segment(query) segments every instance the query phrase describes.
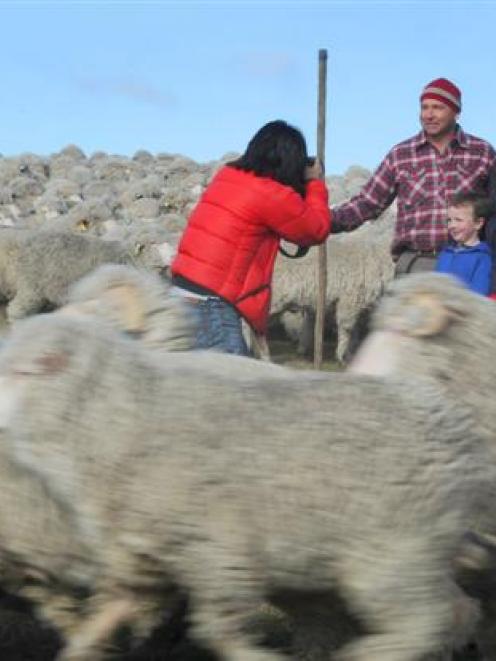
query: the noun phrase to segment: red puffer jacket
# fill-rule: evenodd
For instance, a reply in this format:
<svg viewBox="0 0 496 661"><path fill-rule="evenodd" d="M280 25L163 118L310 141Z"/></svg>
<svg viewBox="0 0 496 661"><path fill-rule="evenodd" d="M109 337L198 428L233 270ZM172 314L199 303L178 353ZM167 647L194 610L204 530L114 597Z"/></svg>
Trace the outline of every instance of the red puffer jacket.
<svg viewBox="0 0 496 661"><path fill-rule="evenodd" d="M253 328L262 333L266 332L270 303L271 279L281 237L298 245L311 245L323 242L330 232L331 220L327 190L323 181L313 179L307 183L305 199L291 188L266 177L262 177L225 165L215 176L188 219L188 223L178 247L178 252L171 268L173 275L179 275L209 290L231 303Z"/></svg>

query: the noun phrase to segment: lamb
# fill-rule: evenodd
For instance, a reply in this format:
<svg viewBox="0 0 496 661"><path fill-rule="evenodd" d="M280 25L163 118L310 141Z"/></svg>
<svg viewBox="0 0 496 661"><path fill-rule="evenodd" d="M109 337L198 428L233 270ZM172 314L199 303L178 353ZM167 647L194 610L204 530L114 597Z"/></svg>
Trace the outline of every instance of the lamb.
<svg viewBox="0 0 496 661"><path fill-rule="evenodd" d="M162 268L164 264L162 256L154 245L139 244L131 248L129 244L101 240L87 236L64 232L3 230L0 236L0 297L7 302L7 317L10 322L34 313L59 306L64 303L69 285L103 263L118 263L142 265L155 269Z"/></svg>
<svg viewBox="0 0 496 661"><path fill-rule="evenodd" d="M347 361L364 335L363 321L375 304L394 274L394 266L390 252L393 223L393 216L386 216L382 219L365 225L351 233L334 236L327 240L327 262L328 266L326 304L327 328L335 325L337 334L336 358L342 363ZM293 261L282 257L277 258L274 273L271 312L273 316L289 312L304 313L299 352L309 352L308 338L313 339L313 328L316 299L316 261L315 252L311 251L306 257Z"/></svg>
<svg viewBox="0 0 496 661"><path fill-rule="evenodd" d="M467 342L473 350L465 357L464 376L485 360L485 374L474 395L462 388L458 400L435 380L350 374L298 373L239 357L199 353L173 353L158 361L155 354L90 319L45 315L18 322L0 355L1 421L13 459L39 478L56 501L68 505L74 514L75 529L83 531L102 572L93 587L98 607L81 621L80 631L70 635L63 659L95 659L98 640L122 620L141 621L142 609L147 618L179 590L191 595L193 633L226 659L274 660L280 656L257 647L242 629L263 598L276 599L282 590L326 593L338 589L353 613L364 622L367 634L344 649L345 658L355 661L411 661L441 646L452 626L450 563L479 501L495 474L489 448L494 441L494 418L487 426L480 410L487 407L489 418L496 368L484 350L496 346L484 340L486 322L496 329L496 311L448 280L434 281L433 290L413 286L400 318L401 328L423 347L418 359L430 363L440 353L456 357ZM481 339L483 358L472 356ZM419 313L430 311L426 324ZM452 372L459 365L448 360Z"/></svg>

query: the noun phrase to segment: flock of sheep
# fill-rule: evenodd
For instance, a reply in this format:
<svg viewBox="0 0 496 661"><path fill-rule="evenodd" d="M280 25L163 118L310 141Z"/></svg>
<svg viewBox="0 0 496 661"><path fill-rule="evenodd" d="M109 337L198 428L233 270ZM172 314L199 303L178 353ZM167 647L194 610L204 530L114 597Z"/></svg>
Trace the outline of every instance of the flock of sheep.
<svg viewBox="0 0 496 661"><path fill-rule="evenodd" d="M496 660L495 596L496 412L491 402L496 383L496 311L493 302L469 292L445 275L421 274L392 282L392 268L385 256L392 221L387 217L329 242L329 315L338 330L338 356L347 361L361 315L374 309L370 331L343 372L331 373L298 371L257 360L210 352L191 351L194 323L188 304L171 292L166 274L180 222L194 196L189 188L175 195L184 207L166 210L167 182L193 182L198 192L218 164L199 167L182 158L139 153L132 159L96 155L90 159L73 147L46 161L32 156L0 160L2 212L8 226L0 230L0 295L7 304L8 325L0 349L0 589L8 603L22 603L39 638L49 641L46 657L38 650L24 660L95 661L108 655L132 660L155 635L165 636L167 649L141 658L217 658L229 661L275 661L289 655L302 661L449 661L467 641L475 641L487 661ZM312 314L312 262L307 258L278 264L273 310L292 325L297 317L304 328ZM174 656L174 639L185 633L201 648ZM105 204L110 213L97 219L87 210ZM59 210L48 218L42 197ZM0 612L0 640L6 610ZM353 182L363 173L352 168Z"/></svg>
<svg viewBox="0 0 496 661"><path fill-rule="evenodd" d="M55 247L53 233L69 233L108 241L113 248L90 246L85 260L91 260L94 249L108 251L108 259L121 262L133 260L153 268L159 263L166 267L170 263L188 215L217 168L235 155L229 154L215 162L199 164L180 155L156 154L140 151L130 158L98 152L88 157L77 147L70 146L47 158L29 154L0 159L0 300L11 302L7 310L10 319L18 318L40 306L47 309L60 304L60 279L64 287L77 274L65 275L75 267L70 254L77 252L79 262L84 240L61 253ZM328 286L326 306L327 337L335 338L337 359L345 363L363 335L369 313L378 297L392 277L393 267L389 252L394 213L391 209L379 220L349 234L334 236L328 243ZM299 353L308 354L312 351L314 313L316 297L315 254L313 250L302 260L291 260L280 256L276 264L272 313L273 325L281 324L290 338L296 341ZM358 191L371 173L354 165L342 177L329 175L326 179L332 204L346 199ZM38 281L41 270L47 286L41 292ZM26 263L15 272L19 251ZM52 237L42 237L39 232L52 232Z"/></svg>

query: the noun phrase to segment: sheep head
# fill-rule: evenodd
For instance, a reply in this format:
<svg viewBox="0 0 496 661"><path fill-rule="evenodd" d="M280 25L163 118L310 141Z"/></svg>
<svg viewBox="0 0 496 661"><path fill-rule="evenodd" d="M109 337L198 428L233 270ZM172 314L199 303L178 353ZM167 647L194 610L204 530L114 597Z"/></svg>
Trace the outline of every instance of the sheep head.
<svg viewBox="0 0 496 661"><path fill-rule="evenodd" d="M450 276L433 273L423 273L406 276L391 283L380 302L373 318L372 329L349 366L351 372L385 377L422 378L434 379L438 385L461 403L469 404L475 411L474 418L492 434L496 424L496 416L493 412L492 399L496 383L496 308L493 301L470 291Z"/></svg>
<svg viewBox="0 0 496 661"><path fill-rule="evenodd" d="M108 321L114 329L138 337L145 344L168 350L185 350L193 347L196 323L189 305L180 297L170 295L170 284L163 278L154 273L123 265L104 264L74 284L69 292L67 305L60 309L58 314L73 316L93 316Z"/></svg>

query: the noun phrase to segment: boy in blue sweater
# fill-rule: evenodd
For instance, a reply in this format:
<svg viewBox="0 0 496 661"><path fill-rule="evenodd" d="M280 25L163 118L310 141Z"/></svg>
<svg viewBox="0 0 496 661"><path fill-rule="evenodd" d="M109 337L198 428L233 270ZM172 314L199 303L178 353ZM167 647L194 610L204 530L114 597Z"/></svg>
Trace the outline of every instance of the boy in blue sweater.
<svg viewBox="0 0 496 661"><path fill-rule="evenodd" d="M448 206L448 217L447 224L450 241L438 255L435 271L451 274L459 279L470 289L487 297L491 292L492 253L488 244L480 240L479 234L491 212L491 205L490 200L474 192L456 194Z"/></svg>

